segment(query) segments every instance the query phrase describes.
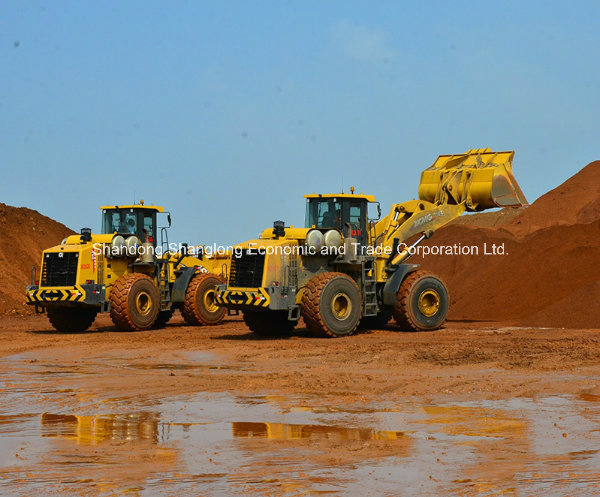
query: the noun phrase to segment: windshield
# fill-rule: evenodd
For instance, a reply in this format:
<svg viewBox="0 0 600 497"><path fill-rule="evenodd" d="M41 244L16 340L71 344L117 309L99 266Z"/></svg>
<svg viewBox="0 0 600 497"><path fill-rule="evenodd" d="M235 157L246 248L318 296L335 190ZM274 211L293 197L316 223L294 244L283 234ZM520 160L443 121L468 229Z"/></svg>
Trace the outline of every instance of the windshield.
<svg viewBox="0 0 600 497"><path fill-rule="evenodd" d="M310 228L314 226L317 228L341 228L342 210L341 203L334 198L329 198L327 199L309 199L307 203L307 209L305 221L305 227Z"/></svg>
<svg viewBox="0 0 600 497"><path fill-rule="evenodd" d="M117 232L121 234L137 234L137 213L132 209L127 210L105 210L103 214L102 233L107 234Z"/></svg>

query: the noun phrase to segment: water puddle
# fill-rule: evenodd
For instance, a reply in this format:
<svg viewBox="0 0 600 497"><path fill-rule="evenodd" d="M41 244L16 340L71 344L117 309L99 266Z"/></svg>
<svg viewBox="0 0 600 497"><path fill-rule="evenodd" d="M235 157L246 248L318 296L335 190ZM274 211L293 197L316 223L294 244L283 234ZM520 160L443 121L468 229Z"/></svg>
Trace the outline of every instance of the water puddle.
<svg viewBox="0 0 600 497"><path fill-rule="evenodd" d="M27 362L30 357L16 359L11 374L0 374L0 495L160 495L166 493L174 495L280 495L332 494L337 495L498 495L549 495L600 494L600 399L594 390L570 397L519 398L493 401L433 403L413 398L400 402L355 403L341 406L316 397L290 397L275 395L238 397L224 393L207 393L159 398L98 396L93 390L95 375L88 382L89 392L66 386L46 371L59 371L51 361ZM181 370L216 367L214 358L204 357L196 363L183 355L178 360L121 362L126 370ZM119 363L117 358L108 359L110 367ZM92 366L82 365L78 375Z"/></svg>
<svg viewBox="0 0 600 497"><path fill-rule="evenodd" d="M303 439L322 440L336 440L340 441L353 440L360 440L364 441L375 440L396 440L406 438L405 432L393 431L380 431L369 429L351 428L340 426L310 425L275 423L235 422L232 425L233 437L250 438L266 438L272 440L299 440Z"/></svg>

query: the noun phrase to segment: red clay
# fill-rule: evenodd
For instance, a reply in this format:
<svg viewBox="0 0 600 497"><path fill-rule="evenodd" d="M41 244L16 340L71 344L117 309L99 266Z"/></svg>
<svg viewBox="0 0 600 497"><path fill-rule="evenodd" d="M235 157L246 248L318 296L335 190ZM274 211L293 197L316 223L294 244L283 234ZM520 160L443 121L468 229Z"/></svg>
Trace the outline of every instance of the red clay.
<svg viewBox="0 0 600 497"><path fill-rule="evenodd" d="M479 247L479 255L443 256L430 256L425 258L423 265L439 274L449 285L451 297L450 318L507 322L541 327L600 328L600 307L594 304L600 297L600 175L600 162L596 161L555 189L542 196L529 208L522 210L507 223L500 223L491 228L477 226L478 219L482 217L484 226L494 226L484 215L469 216L469 224L454 223L437 232L428 243L432 245L449 245L455 243ZM492 244L504 245L506 255L483 255L484 244L490 249ZM504 210L490 216L507 217ZM412 262L421 262L421 258L414 258Z"/></svg>
<svg viewBox="0 0 600 497"><path fill-rule="evenodd" d="M438 274L448 283L451 299L450 319L493 321L542 327L600 328L600 307L595 305L600 295L600 160L591 163L564 183L541 197L527 209L506 209L495 212L464 216L435 234L428 245L476 245L479 250L479 255L454 255L415 257L409 262L419 263ZM29 282L31 265L38 265L42 249L53 245L72 232L65 226L30 209L10 207L0 203L0 224L2 231L0 242L0 273L4 282L0 287L0 314L28 312L23 298L24 287ZM484 255L484 247L491 248L492 244L504 247L505 255Z"/></svg>
<svg viewBox="0 0 600 497"><path fill-rule="evenodd" d="M17 314L31 312L25 304L25 286L30 282L31 267L35 265L39 269L42 251L46 248L59 244L61 240L74 233L69 228L33 210L26 208L19 208L0 203L0 273L1 277L0 294L0 314Z"/></svg>

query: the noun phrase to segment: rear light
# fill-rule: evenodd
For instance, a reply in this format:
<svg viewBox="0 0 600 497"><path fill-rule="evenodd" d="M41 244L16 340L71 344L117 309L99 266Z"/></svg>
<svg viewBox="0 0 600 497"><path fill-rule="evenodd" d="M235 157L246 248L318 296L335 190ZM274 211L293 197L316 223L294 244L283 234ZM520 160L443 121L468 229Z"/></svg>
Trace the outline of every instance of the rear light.
<svg viewBox="0 0 600 497"><path fill-rule="evenodd" d="M39 286L39 280L36 280L35 282L36 283L34 284Z"/></svg>
<svg viewBox="0 0 600 497"><path fill-rule="evenodd" d="M94 280L86 280L86 284L93 284L94 282Z"/></svg>
<svg viewBox="0 0 600 497"><path fill-rule="evenodd" d="M273 284L275 286L279 286L279 282L278 281L274 281Z"/></svg>

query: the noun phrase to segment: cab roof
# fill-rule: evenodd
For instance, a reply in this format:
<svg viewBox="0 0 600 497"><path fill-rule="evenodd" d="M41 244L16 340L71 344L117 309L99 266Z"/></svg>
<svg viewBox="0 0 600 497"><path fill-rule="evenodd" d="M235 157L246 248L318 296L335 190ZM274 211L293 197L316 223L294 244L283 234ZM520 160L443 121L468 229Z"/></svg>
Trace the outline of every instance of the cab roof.
<svg viewBox="0 0 600 497"><path fill-rule="evenodd" d="M164 212L164 208L160 206L150 205L136 204L131 205L119 205L101 206L100 208L101 210L108 209L131 209L133 208L138 209L142 209L153 210L161 213Z"/></svg>
<svg viewBox="0 0 600 497"><path fill-rule="evenodd" d="M304 198L310 199L315 198L325 198L323 199L332 198L344 198L359 199L363 199L369 202L375 202L375 196L371 195L348 193L336 193L320 194L315 193L311 194L304 195Z"/></svg>

